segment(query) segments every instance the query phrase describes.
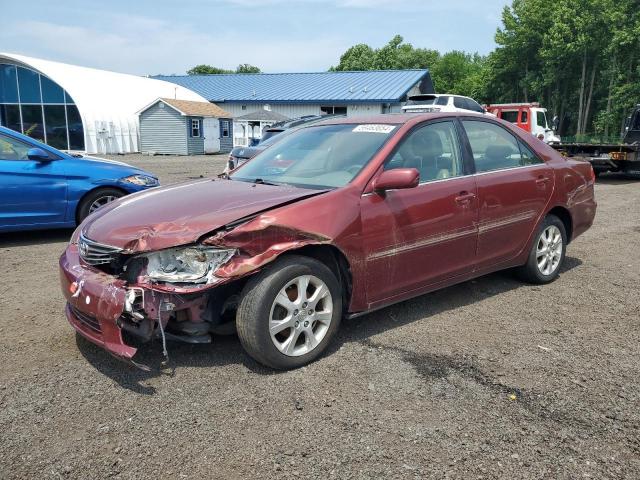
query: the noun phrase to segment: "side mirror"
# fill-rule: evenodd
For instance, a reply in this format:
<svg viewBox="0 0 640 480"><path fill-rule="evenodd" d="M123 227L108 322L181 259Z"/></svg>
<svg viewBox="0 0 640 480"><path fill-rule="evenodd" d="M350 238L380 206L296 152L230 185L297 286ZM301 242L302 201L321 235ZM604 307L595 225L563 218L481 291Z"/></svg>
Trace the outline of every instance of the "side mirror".
<svg viewBox="0 0 640 480"><path fill-rule="evenodd" d="M397 168L384 171L373 181L373 190L379 192L388 190L414 188L419 184L419 173L417 169L413 168Z"/></svg>
<svg viewBox="0 0 640 480"><path fill-rule="evenodd" d="M51 161L52 159L48 153L42 149L37 147L35 148L30 148L27 153L27 155L28 159L38 161Z"/></svg>

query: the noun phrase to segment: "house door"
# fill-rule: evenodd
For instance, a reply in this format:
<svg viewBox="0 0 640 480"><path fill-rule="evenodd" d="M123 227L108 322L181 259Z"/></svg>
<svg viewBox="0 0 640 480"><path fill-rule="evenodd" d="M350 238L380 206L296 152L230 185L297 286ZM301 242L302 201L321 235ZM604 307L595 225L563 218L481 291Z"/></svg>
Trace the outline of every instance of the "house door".
<svg viewBox="0 0 640 480"><path fill-rule="evenodd" d="M220 151L220 133L219 120L216 118L204 118L203 121L204 149L204 154L217 153Z"/></svg>

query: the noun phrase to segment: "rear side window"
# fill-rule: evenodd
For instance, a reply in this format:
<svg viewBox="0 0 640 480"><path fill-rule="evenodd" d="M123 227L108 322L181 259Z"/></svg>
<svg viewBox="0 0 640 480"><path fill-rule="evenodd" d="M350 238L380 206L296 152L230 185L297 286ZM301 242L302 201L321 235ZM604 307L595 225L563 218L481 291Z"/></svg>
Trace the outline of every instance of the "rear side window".
<svg viewBox="0 0 640 480"><path fill-rule="evenodd" d="M27 144L13 138L2 135L0 135L0 160L28 160L27 152L31 147Z"/></svg>
<svg viewBox="0 0 640 480"><path fill-rule="evenodd" d="M513 135L503 128L492 123L479 121L465 120L463 124L471 147L477 172L486 172L523 166L541 162L537 158L527 147L521 144Z"/></svg>
<svg viewBox="0 0 640 480"><path fill-rule="evenodd" d="M446 106L448 103L449 97L447 96L442 96L437 98L436 104L442 106Z"/></svg>
<svg viewBox="0 0 640 480"><path fill-rule="evenodd" d="M467 105L466 104L465 99L464 99L460 97L454 97L454 105L456 108L467 109Z"/></svg>
<svg viewBox="0 0 640 480"><path fill-rule="evenodd" d="M513 123L517 123L518 121L518 112L517 110L515 111L502 111L501 116L502 119L509 122Z"/></svg>
<svg viewBox="0 0 640 480"><path fill-rule="evenodd" d="M519 143L522 159L522 165L529 165L540 164L544 162L536 156L530 148L520 141Z"/></svg>

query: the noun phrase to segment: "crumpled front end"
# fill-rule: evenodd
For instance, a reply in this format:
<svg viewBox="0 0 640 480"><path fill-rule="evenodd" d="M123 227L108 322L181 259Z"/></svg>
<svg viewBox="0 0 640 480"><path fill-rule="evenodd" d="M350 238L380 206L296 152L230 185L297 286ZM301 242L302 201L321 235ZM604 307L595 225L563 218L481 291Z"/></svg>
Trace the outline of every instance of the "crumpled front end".
<svg viewBox="0 0 640 480"><path fill-rule="evenodd" d="M62 291L67 301L66 310L67 319L77 332L95 344L105 349L117 357L130 361L136 353L136 349L125 344L122 337L122 330L118 325L118 321L124 311L127 292L124 282L102 272L83 267L80 263L77 246L71 243L60 259L60 279Z"/></svg>
<svg viewBox="0 0 640 480"><path fill-rule="evenodd" d="M328 238L281 226L274 226L272 217L265 215L232 230L216 232L198 244L151 252L131 253L125 250L93 242L76 233L60 259L60 275L62 292L67 300L66 313L68 320L78 333L115 356L139 367L145 367L132 360L138 349L133 346L158 338L163 341L174 340L190 343L210 343L217 329L232 330L235 311L246 279L286 251L309 245L328 243ZM179 283L165 282L151 279L151 274L162 275L158 261L163 252L186 250L201 252L213 249L219 252L234 252L231 256L209 272L201 281Z"/></svg>
<svg viewBox="0 0 640 480"><path fill-rule="evenodd" d="M66 310L67 319L76 331L91 342L103 348L116 357L142 368L149 369L133 360L137 350L133 345L147 342L157 337L191 343L211 343L210 329L220 318L214 318L212 311L222 312L223 305L217 303L211 291L193 294L157 291L150 285L142 287L87 264L80 257L77 243L72 242L60 258L60 279L62 291L67 301Z"/></svg>

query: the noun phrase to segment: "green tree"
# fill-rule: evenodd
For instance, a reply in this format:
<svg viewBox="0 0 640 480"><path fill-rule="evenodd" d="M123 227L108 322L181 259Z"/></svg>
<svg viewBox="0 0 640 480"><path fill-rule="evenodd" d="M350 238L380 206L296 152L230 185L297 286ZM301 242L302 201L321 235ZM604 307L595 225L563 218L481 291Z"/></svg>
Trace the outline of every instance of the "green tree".
<svg viewBox="0 0 640 480"><path fill-rule="evenodd" d="M431 70L435 88L437 92L463 95L472 97L480 101L486 101L485 74L487 58L476 54L472 55L461 51L452 51L446 53L440 57Z"/></svg>
<svg viewBox="0 0 640 480"><path fill-rule="evenodd" d="M379 49L375 49L365 44L358 44L348 49L340 58L340 62L336 67L332 67L330 71L352 71L375 70L408 69L420 69L429 68L436 63L439 56L438 51L420 48L414 48L411 44L405 43L402 36L396 34L386 45Z"/></svg>
<svg viewBox="0 0 640 480"><path fill-rule="evenodd" d="M259 67L253 66L249 64L240 64L236 69L235 73L261 73L261 71Z"/></svg>
<svg viewBox="0 0 640 480"><path fill-rule="evenodd" d="M235 73L232 71L219 68L204 64L201 64L194 67L187 71L187 75L194 75L215 74L220 74Z"/></svg>
<svg viewBox="0 0 640 480"><path fill-rule="evenodd" d="M235 71L220 68L205 64L201 64L194 67L187 71L188 76L189 75L221 74L244 73L261 73L261 70L257 67L253 66L249 64L239 64Z"/></svg>

